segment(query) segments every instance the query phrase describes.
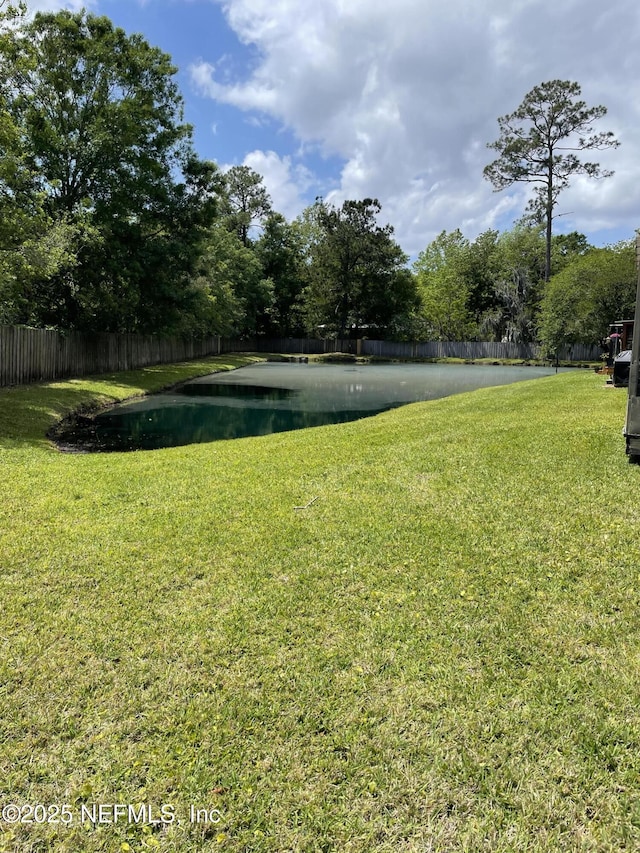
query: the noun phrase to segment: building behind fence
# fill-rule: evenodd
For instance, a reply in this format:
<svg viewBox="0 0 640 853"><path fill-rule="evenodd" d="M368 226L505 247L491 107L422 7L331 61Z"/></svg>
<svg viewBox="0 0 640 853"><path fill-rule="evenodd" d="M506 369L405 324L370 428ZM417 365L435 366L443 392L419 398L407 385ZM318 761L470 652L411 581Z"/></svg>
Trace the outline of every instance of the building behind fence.
<svg viewBox="0 0 640 853"><path fill-rule="evenodd" d="M198 340L168 339L142 335L105 333L89 335L75 332L69 333L21 327L0 326L0 386L55 380L75 376L123 371L155 364L177 362L222 353L245 352L307 354L326 354L340 352L384 358L433 358L454 357L468 359L486 358L499 359L531 359L539 357L539 346L526 344L479 342L442 342L402 343L367 340L305 339L299 338L277 339L258 338L248 339L223 339L213 336ZM558 354L560 359L578 361L597 360L601 354L598 347L575 345Z"/></svg>

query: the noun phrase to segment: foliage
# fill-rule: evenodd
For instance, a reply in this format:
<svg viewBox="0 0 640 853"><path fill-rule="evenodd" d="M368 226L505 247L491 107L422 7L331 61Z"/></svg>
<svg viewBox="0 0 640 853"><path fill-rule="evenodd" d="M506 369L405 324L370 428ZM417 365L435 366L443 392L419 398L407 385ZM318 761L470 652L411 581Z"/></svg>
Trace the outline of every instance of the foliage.
<svg viewBox="0 0 640 853"><path fill-rule="evenodd" d="M495 283L500 274L502 263L502 255L499 244L500 233L491 229L481 233L471 242L467 241L464 256L464 261L461 265L462 258L458 260L458 266L462 265L462 269L469 291L468 306L473 315L476 322L480 322L485 313L495 307L496 302Z"/></svg>
<svg viewBox="0 0 640 853"><path fill-rule="evenodd" d="M168 826L135 823L2 825L0 851L161 850L274 853L285 850L401 850L566 851L639 849L637 807L640 610L637 570L640 559L635 501L620 501L638 488L638 469L626 463L621 433L626 397L584 370L406 407L347 425L146 453L76 456L51 451L43 436L55 416L81 402L132 395L188 378L188 365L0 391L0 442L4 483L0 514L0 676L1 798L4 803L70 803L75 817L84 803L123 803L172 804L180 821ZM219 810L215 825L189 822L189 804Z"/></svg>
<svg viewBox="0 0 640 853"><path fill-rule="evenodd" d="M467 263L469 243L459 230L449 233L443 231L419 256L414 266L421 300L421 314L426 324L426 337L438 340L467 340L475 336L476 326L469 306L470 296L470 287L467 275Z"/></svg>
<svg viewBox="0 0 640 853"><path fill-rule="evenodd" d="M491 230L482 233L473 241L469 241L459 230L441 233L420 255L414 267L418 280L422 301L423 336L449 340L459 340L476 336L484 340L530 342L536 339L539 309L545 265L545 240L541 228L522 221L511 230L500 234ZM585 236L574 232L567 235L554 235L552 242L553 271L559 271L589 249Z"/></svg>
<svg viewBox="0 0 640 853"><path fill-rule="evenodd" d="M407 276L404 268L407 258L399 246L392 238L393 228L389 225L380 227L375 220L382 207L376 199L368 198L360 201L346 200L339 209L320 200L316 202L315 220L318 227L319 238L311 242L308 274L310 283L305 293L305 309L309 331L316 334L319 328L343 338L351 333L357 334L365 327L384 328L416 298L412 280Z"/></svg>
<svg viewBox="0 0 640 853"><path fill-rule="evenodd" d="M188 280L202 228L212 220L218 183L213 165L199 163L190 146L191 128L182 122L182 102L174 78L176 70L167 55L148 45L140 35L127 36L105 17L64 12L37 14L33 20L4 32L0 60L0 76L6 111L19 135L19 158L30 184L26 199L19 199L22 212L38 204L57 233L69 233L68 259L56 272L44 270L37 283L38 299L22 293L25 315L16 319L65 328L155 331L180 329L180 313L189 306ZM15 239L21 239L14 217L10 226Z"/></svg>
<svg viewBox="0 0 640 853"><path fill-rule="evenodd" d="M197 284L206 295L209 305L206 315L208 319L207 325L215 333L227 336L253 334L259 329L261 319L270 309L273 303L273 282L265 278L262 265L253 247L244 245L235 231L229 231L225 222L220 221L211 228L203 245L203 251L198 264Z"/></svg>
<svg viewBox="0 0 640 853"><path fill-rule="evenodd" d="M552 263L551 270L553 275L558 272L578 256L583 255L593 247L589 244L585 235L575 231L567 234L558 234L553 236L552 241Z"/></svg>
<svg viewBox="0 0 640 853"><path fill-rule="evenodd" d="M562 346L576 342L591 344L600 342L607 334L609 324L617 320L634 316L635 310L637 275L634 243L630 242L603 249L589 249L585 254L579 255L552 278L546 287L542 301L540 317L540 337L544 350L549 353L556 353Z"/></svg>
<svg viewBox="0 0 640 853"><path fill-rule="evenodd" d="M494 283L494 311L487 313L483 319L485 328L493 324L495 338L499 340L528 343L535 339L536 327L535 320L540 284L544 271L544 239L539 228L521 226L500 235L496 245L498 260Z"/></svg>
<svg viewBox="0 0 640 853"><path fill-rule="evenodd" d="M546 227L546 247L545 280L551 276L551 243L553 214L560 194L568 185L572 175L584 174L592 178L608 177L613 173L608 170L602 170L598 163L581 161L576 152L615 147L619 145L611 132L593 132L593 124L607 113L604 106L588 107L584 101L577 100L582 92L578 84L570 81L552 80L535 87L528 93L516 111L499 118L500 138L487 146L498 151L500 156L484 169L484 174L497 190L502 190L520 181L533 185L533 195L528 208L540 222L544 222Z"/></svg>
<svg viewBox="0 0 640 853"><path fill-rule="evenodd" d="M296 223L289 224L280 213L271 213L265 221L263 231L255 246L256 254L262 266L263 277L273 282L273 301L264 315L261 328L267 335L287 337L299 335L304 331L301 300L304 283L306 279L306 258L304 252L304 239L301 231Z"/></svg>
<svg viewBox="0 0 640 853"><path fill-rule="evenodd" d="M44 194L38 191L37 175L28 162L22 147L20 129L10 111L10 106L15 77L5 75L0 81L0 323L15 323L28 313L32 289L39 278L50 276L62 266L73 263L71 243L73 229L64 221L55 224L44 210ZM0 55L6 54L12 42L13 32L24 20L26 8L0 4ZM24 63L15 62L14 69L16 73L24 67Z"/></svg>
<svg viewBox="0 0 640 853"><path fill-rule="evenodd" d="M591 126L606 113L605 107L586 107L576 83L555 80L532 89L516 112L498 119L502 136L491 146L501 154L484 172L499 190L521 180L534 186L529 218L502 235L490 229L469 242L460 231L443 232L423 251L411 271L389 225L376 224L381 208L377 199L347 200L339 209L319 199L291 224L275 211L260 175L247 166L233 166L223 176L214 163L201 161L193 152L191 127L183 121L183 106L170 57L138 35L127 35L103 16L65 11L27 16L24 4L0 3L0 322L69 329L197 335L366 335L394 339L482 337L497 340L531 341L540 325L547 342L565 334L582 339L592 334L611 304L626 304L623 294L596 309L586 296L573 298L572 284L562 298L583 314L566 325L554 288L547 289L545 318L540 319L541 280L562 272L591 252L583 234L551 235L551 223L558 196L573 174L608 175L596 164L579 160L576 152L618 145L611 133L595 133ZM539 220L546 220L546 244Z"/></svg>
<svg viewBox="0 0 640 853"><path fill-rule="evenodd" d="M250 229L263 223L272 211L271 200L263 184L263 177L248 166L233 166L225 174L225 194L223 206L223 210L230 228L236 231L243 244L248 247L250 241L249 236Z"/></svg>

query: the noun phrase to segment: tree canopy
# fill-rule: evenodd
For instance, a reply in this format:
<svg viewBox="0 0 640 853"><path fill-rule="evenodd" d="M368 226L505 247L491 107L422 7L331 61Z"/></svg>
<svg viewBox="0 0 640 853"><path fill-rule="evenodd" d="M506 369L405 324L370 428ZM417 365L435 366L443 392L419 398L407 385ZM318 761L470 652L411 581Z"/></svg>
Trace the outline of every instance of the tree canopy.
<svg viewBox="0 0 640 853"><path fill-rule="evenodd" d="M539 336L544 349L548 354L555 354L560 347L574 343L594 344L607 336L609 323L634 316L637 276L634 241L630 241L616 246L601 249L593 248L575 257L573 261L552 277L547 286L541 303Z"/></svg>
<svg viewBox="0 0 640 853"><path fill-rule="evenodd" d="M168 56L137 35L128 36L104 17L65 12L37 14L33 20L4 31L0 65L0 82L4 122L9 137L15 127L20 148L12 178L15 185L20 165L23 190L22 208L39 205L49 224L67 239L65 259L57 273L35 282L26 312L17 299L15 321L82 329L145 330L181 327L180 315L190 304L188 277L200 230L214 217L217 182L215 166L199 162L191 147L191 128L182 121L182 101L174 78L176 71ZM5 194L12 191L11 180L5 179Z"/></svg>
<svg viewBox="0 0 640 853"><path fill-rule="evenodd" d="M541 228L520 222L510 231L499 233L491 230L482 233L472 242L457 229L452 232L442 232L419 256L413 267L422 301L423 336L443 340L477 339L516 342L532 342L538 339L540 306L545 290L543 279L545 260L545 241ZM584 236L575 232L565 235L555 235L552 240L552 273L559 273L569 268L591 250Z"/></svg>
<svg viewBox="0 0 640 853"><path fill-rule="evenodd" d="M426 337L438 340L465 340L473 337L476 332L476 323L469 307L471 284L468 274L469 243L459 230L449 233L443 231L419 256L414 266L421 298Z"/></svg>
<svg viewBox="0 0 640 853"><path fill-rule="evenodd" d="M564 341L595 341L615 316L629 311L634 287L628 246L594 250L582 234L551 235L557 198L574 174L603 177L611 173L577 157L581 151L617 146L612 134L592 129L607 110L585 106L578 84L556 80L534 88L515 112L499 119L501 137L491 145L501 155L483 171L498 190L520 181L532 184L531 219L519 222L508 232L489 230L470 240L458 229L438 234L410 267L390 224L380 225L381 204L376 198L348 199L337 207L319 198L292 223L274 209L261 175L246 165L233 166L223 174L215 164L197 157L171 58L139 35L127 35L107 18L85 12L42 12L29 19L24 4L0 3L0 322L69 329L170 334L373 336L400 339L542 340L548 349Z"/></svg>
<svg viewBox="0 0 640 853"><path fill-rule="evenodd" d="M402 271L408 259L392 237L393 229L390 225L378 226L376 219L381 210L378 200L368 198L360 201L347 200L339 209L319 199L316 206L317 235L310 248L309 284L306 301L307 324L309 332L328 327L341 338L369 326L384 328L396 313L405 309L407 299L415 299L415 291Z"/></svg>
<svg viewBox="0 0 640 853"><path fill-rule="evenodd" d="M608 112L604 106L589 107L579 97L582 89L575 81L551 80L533 88L514 112L498 119L500 134L499 138L488 146L498 151L500 156L484 169L484 175L499 191L517 182L530 183L534 190L529 209L536 219L546 225L546 244L545 281L551 276L551 240L554 211L561 191L567 187L573 175L584 174L592 178L607 177L614 173L600 168L598 163L581 160L576 152L615 147L619 144L612 132L595 132L592 125Z"/></svg>
<svg viewBox="0 0 640 853"><path fill-rule="evenodd" d="M237 231L238 235L245 246L249 245L249 232L252 227L261 225L272 211L271 200L263 184L262 176L249 167L244 165L231 167L224 175L226 187L224 202L224 208L229 226Z"/></svg>

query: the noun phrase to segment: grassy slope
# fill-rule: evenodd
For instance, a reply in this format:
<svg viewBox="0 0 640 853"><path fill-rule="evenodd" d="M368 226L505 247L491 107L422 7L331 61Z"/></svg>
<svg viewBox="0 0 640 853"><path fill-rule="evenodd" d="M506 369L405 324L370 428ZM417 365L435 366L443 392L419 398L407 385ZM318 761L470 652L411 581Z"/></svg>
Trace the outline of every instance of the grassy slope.
<svg viewBox="0 0 640 853"><path fill-rule="evenodd" d="M158 368L103 382L80 381L0 392L0 599L0 802L70 803L76 819L73 827L0 827L0 850L343 851L615 851L640 848L640 639L637 499L640 469L626 463L621 433L626 395L592 374L567 374L402 408L359 423L146 453L69 456L52 451L40 438L54 413L100 392L115 396L177 380ZM78 825L81 802L174 804L182 826ZM189 824L187 804L220 810L220 823Z"/></svg>

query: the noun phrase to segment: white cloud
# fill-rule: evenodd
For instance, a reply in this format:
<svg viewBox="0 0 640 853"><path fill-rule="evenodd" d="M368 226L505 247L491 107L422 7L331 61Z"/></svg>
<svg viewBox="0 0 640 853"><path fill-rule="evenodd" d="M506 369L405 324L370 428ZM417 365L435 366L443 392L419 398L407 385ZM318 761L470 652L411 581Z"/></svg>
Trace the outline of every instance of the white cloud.
<svg viewBox="0 0 640 853"><path fill-rule="evenodd" d="M634 231L640 198L636 152L640 146L640 111L631 91L640 71L640 7L635 0L619 0L605 7L597 0L486 0L482 4L469 0L319 0L223 0L226 17L241 41L256 46L261 59L245 79L223 80L211 63L194 66L191 73L200 90L218 101L251 113L266 114L293 132L302 145L311 145L344 161L338 185L328 199L376 197L382 202L384 220L394 223L398 239L406 250L415 254L442 229L466 228L470 237L484 228L502 224L507 227L524 212L524 188L494 195L481 170L495 155L485 147L498 136L497 117L515 109L531 86L554 77L579 81L587 104L606 103L610 112L601 127L618 132L624 144L617 152L599 158L617 171L615 177L593 187L590 181L578 181L562 201L569 214L560 226L592 230L608 225ZM291 182L299 180L286 157L270 152ZM276 161L267 159L262 165L275 171Z"/></svg>
<svg viewBox="0 0 640 853"><path fill-rule="evenodd" d="M97 0L27 0L27 8L29 14L41 11L57 11L65 9L75 12L79 12L83 9L90 9L97 5Z"/></svg>

